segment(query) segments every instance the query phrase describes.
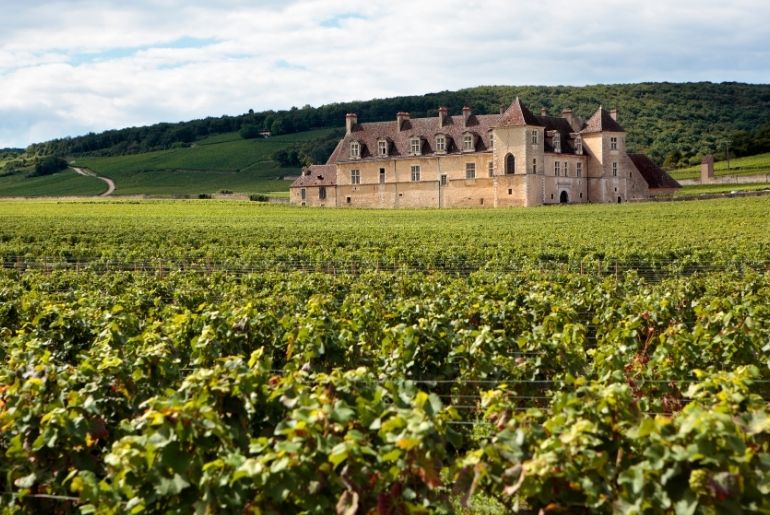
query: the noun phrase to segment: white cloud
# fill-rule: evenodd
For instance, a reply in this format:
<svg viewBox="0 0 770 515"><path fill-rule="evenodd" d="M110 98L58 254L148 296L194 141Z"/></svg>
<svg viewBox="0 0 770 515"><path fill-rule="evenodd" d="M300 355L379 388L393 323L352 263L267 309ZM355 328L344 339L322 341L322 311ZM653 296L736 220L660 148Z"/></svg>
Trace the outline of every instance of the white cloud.
<svg viewBox="0 0 770 515"><path fill-rule="evenodd" d="M671 81L724 80L768 82L770 66L770 39L762 23L770 17L770 4L762 0L734 0L728 5L712 0L603 0L534 2L493 0L355 2L344 0L259 1L239 0L142 0L128 4L114 0L34 1L4 0L4 11L15 14L0 18L0 146L18 146L55 137L126 126L256 110L428 92L484 84L583 84L667 80Z"/></svg>

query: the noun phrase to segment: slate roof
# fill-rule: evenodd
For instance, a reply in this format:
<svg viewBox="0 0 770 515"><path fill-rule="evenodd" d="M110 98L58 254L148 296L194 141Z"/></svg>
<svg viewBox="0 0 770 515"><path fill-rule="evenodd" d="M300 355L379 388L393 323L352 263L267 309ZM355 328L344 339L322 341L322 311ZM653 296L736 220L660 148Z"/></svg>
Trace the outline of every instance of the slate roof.
<svg viewBox="0 0 770 515"><path fill-rule="evenodd" d="M668 174L654 163L650 158L642 154L635 154L629 153L628 155L637 169L641 174L651 189L672 188L681 188L680 184Z"/></svg>
<svg viewBox="0 0 770 515"><path fill-rule="evenodd" d="M324 165L312 165L303 169L302 174L292 183L291 187L308 187L331 186L336 186L336 164L326 164Z"/></svg>
<svg viewBox="0 0 770 515"><path fill-rule="evenodd" d="M610 132L625 132L625 130L619 125L617 121L613 119L608 111L600 107L586 123L585 127L580 132L584 134L591 133L601 132L605 131Z"/></svg>

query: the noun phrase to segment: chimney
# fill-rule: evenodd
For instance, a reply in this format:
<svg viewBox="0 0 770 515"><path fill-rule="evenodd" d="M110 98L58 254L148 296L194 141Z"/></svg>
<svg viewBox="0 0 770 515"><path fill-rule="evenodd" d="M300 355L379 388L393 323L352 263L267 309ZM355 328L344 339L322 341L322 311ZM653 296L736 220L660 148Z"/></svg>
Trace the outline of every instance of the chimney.
<svg viewBox="0 0 770 515"><path fill-rule="evenodd" d="M573 112L571 108L564 108L561 113L561 117L566 119L572 128L573 126Z"/></svg>
<svg viewBox="0 0 770 515"><path fill-rule="evenodd" d="M398 112L396 117L397 123L397 127L399 131L403 130L404 123L410 119L410 114L407 112Z"/></svg>
<svg viewBox="0 0 770 515"><path fill-rule="evenodd" d="M502 115L504 114L506 110L506 106L504 105L500 105L499 110L499 114Z"/></svg>
<svg viewBox="0 0 770 515"><path fill-rule="evenodd" d="M438 118L439 128L443 127L447 116L448 110L446 107L439 107L438 110Z"/></svg>
<svg viewBox="0 0 770 515"><path fill-rule="evenodd" d="M464 106L462 110L464 127L468 127L468 122L471 115L471 108L467 106Z"/></svg>
<svg viewBox="0 0 770 515"><path fill-rule="evenodd" d="M610 117L615 121L617 121L618 114L618 110L615 108L614 108L610 110Z"/></svg>
<svg viewBox="0 0 770 515"><path fill-rule="evenodd" d="M540 112L541 116L547 116L547 111L546 107L542 106Z"/></svg>
<svg viewBox="0 0 770 515"><path fill-rule="evenodd" d="M346 134L350 134L352 132L353 128L357 123L357 114L353 113L347 113L346 116Z"/></svg>

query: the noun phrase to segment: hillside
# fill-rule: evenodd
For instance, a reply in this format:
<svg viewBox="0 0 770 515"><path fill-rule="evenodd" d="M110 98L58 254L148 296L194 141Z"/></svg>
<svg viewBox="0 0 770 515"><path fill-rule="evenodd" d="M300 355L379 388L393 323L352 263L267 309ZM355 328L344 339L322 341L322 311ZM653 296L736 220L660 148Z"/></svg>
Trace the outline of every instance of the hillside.
<svg viewBox="0 0 770 515"><path fill-rule="evenodd" d="M459 113L464 105L470 105L479 114L495 112L518 95L536 113L542 107L555 114L570 106L578 116L588 118L599 105L619 108L619 120L626 130L629 151L645 152L668 169L697 164L703 154L720 152L729 140L733 154L744 155L770 151L770 86L733 83L644 83L577 87L555 86L483 86L456 91L304 107L280 111L249 112L239 115L114 130L31 145L24 156L10 155L0 165L0 195L7 195L8 177L2 177L13 159L29 161L47 155L63 156L115 179L118 184L118 194L192 194L216 192L223 189L249 193L287 191L288 182L276 180L283 175L296 175L299 171L299 162L295 159L291 167L280 167L273 157L275 153L329 134L328 130L342 126L346 112L357 112L361 122L392 120L397 111L409 111L415 117L436 115L437 106L446 106L451 113ZM325 148L303 162L322 162L330 150ZM261 130L271 130L274 136L266 140L242 138L252 137ZM24 191L21 179L14 177L12 182Z"/></svg>
<svg viewBox="0 0 770 515"><path fill-rule="evenodd" d="M242 139L237 132L209 137L190 146L137 154L107 157L74 157L71 164L91 169L100 175L109 177L117 183L116 195L150 195L171 196L213 194L224 190L240 193L279 193L287 191L290 183L280 177L298 173L297 167L280 167L272 158L275 153L334 135L334 129L322 129L297 134L255 139ZM96 195L103 191L103 183L92 178L81 177L69 171L47 177L27 178L21 173L0 178L0 196L12 196Z"/></svg>
<svg viewBox="0 0 770 515"><path fill-rule="evenodd" d="M736 158L729 161L724 160L716 162L714 166L715 176L765 175L770 174L770 152L756 155ZM691 179L696 179L700 177L700 165L694 165L689 167L675 170L669 172L671 176L678 180Z"/></svg>

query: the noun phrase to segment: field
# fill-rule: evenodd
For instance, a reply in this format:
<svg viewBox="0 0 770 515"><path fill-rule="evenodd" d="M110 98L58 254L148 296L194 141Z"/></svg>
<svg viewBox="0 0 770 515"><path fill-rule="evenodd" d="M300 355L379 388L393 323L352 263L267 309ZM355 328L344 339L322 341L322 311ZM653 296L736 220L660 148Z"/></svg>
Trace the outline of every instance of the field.
<svg viewBox="0 0 770 515"><path fill-rule="evenodd" d="M734 191L747 191L770 190L770 182L764 183L730 184L711 184L684 186L675 192L675 196L681 196L696 195L712 193L728 193Z"/></svg>
<svg viewBox="0 0 770 515"><path fill-rule="evenodd" d="M716 176L766 175L770 174L770 153L765 153L752 156L731 159L729 163L729 170L727 161L720 161L716 162L714 167ZM674 178L678 180L687 179L698 179L700 176L700 164L686 168L670 171L669 174Z"/></svg>
<svg viewBox="0 0 770 515"><path fill-rule="evenodd" d="M220 201L0 201L0 447L0 492L4 513L46 512L355 513L449 513L765 512L770 508L770 203L765 197L694 202L570 206L501 210L319 210Z"/></svg>
<svg viewBox="0 0 770 515"><path fill-rule="evenodd" d="M196 196L200 194L214 194L224 190L245 194L267 193L286 198L291 181L281 180L282 175L299 175L299 168L281 168L270 158L278 150L289 148L293 145L325 136L335 129L322 129L284 136L245 140L236 133L218 135L198 142L191 147L122 156L77 158L72 161L75 165L89 168L99 174L113 179L117 185L116 196L146 195L151 196ZM0 178L0 196L7 197L23 196L36 197L79 196L96 196L104 191L104 182L80 176L69 170L63 173L45 177L28 178L22 173Z"/></svg>
<svg viewBox="0 0 770 515"><path fill-rule="evenodd" d="M92 177L86 177L79 175L70 168L54 175L30 178L26 177L24 173L20 173L0 178L0 195L9 197L28 196L57 196L61 197L72 196L95 196L104 192L106 188L104 182Z"/></svg>
<svg viewBox="0 0 770 515"><path fill-rule="evenodd" d="M330 128L284 136L279 136L263 139L244 140L236 133L220 135L203 140L191 147L124 156L97 158L77 158L76 164L92 169L100 175L112 178L117 184L116 195L196 195L200 193L215 193L223 189L241 193L262 193L288 191L289 181L279 180L284 175L299 175L299 169L281 168L270 159L276 151L294 144L318 138L330 133Z"/></svg>

